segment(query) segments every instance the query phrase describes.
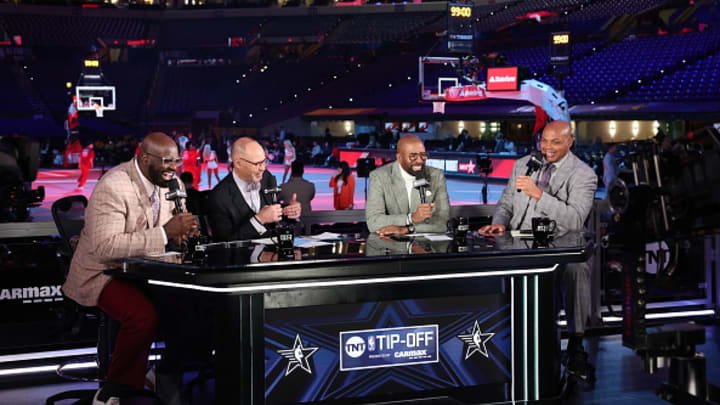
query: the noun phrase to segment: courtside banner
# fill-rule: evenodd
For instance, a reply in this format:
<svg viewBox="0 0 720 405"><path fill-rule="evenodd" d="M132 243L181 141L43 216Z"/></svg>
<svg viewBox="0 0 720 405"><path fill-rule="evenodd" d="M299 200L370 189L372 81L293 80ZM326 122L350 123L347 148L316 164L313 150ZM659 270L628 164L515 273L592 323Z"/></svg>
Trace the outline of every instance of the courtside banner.
<svg viewBox="0 0 720 405"><path fill-rule="evenodd" d="M376 329L340 332L340 371L360 370L421 364L438 362L438 348L439 344L438 325L424 325L404 327Z"/></svg>
<svg viewBox="0 0 720 405"><path fill-rule="evenodd" d="M467 85L463 86L450 87L445 90L445 97L444 95L446 101L468 101L483 100L487 98L486 93L484 88L478 85Z"/></svg>
<svg viewBox="0 0 720 405"><path fill-rule="evenodd" d="M519 89L518 72L518 67L505 67L487 68L487 74L486 87L487 91L516 91Z"/></svg>

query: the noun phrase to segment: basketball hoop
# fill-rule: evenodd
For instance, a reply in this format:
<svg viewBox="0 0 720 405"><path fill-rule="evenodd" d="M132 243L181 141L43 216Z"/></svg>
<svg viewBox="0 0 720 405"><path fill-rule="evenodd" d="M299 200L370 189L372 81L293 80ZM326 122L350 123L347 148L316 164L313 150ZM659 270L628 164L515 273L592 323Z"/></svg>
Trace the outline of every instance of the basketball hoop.
<svg viewBox="0 0 720 405"><path fill-rule="evenodd" d="M103 116L103 106L99 104L94 104L93 107L94 110L97 118L102 118Z"/></svg>
<svg viewBox="0 0 720 405"><path fill-rule="evenodd" d="M435 101L431 104L433 104L433 113L445 114L445 102L443 101Z"/></svg>

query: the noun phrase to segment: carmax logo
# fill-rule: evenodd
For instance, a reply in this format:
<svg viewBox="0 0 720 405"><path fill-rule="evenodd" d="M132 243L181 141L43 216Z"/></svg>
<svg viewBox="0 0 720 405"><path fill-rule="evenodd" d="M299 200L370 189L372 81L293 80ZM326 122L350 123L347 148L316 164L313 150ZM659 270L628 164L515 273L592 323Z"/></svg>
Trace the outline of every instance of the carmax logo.
<svg viewBox="0 0 720 405"><path fill-rule="evenodd" d="M37 286L18 288L0 289L0 301L11 301L20 300L24 303L34 303L45 302L62 301L61 285L49 286Z"/></svg>

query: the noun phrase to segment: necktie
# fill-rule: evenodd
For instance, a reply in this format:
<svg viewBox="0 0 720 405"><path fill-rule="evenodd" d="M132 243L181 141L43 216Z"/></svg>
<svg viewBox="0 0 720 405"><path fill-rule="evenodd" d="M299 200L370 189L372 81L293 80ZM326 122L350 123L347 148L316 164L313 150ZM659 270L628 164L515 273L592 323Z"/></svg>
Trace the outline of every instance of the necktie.
<svg viewBox="0 0 720 405"><path fill-rule="evenodd" d="M159 220L160 206L159 193L159 189L156 187L153 192L150 199L153 212L153 227L157 226Z"/></svg>
<svg viewBox="0 0 720 405"><path fill-rule="evenodd" d="M543 168L540 178L537 185L540 188L544 191L546 191L547 187L548 187L553 165L552 163L546 163Z"/></svg>

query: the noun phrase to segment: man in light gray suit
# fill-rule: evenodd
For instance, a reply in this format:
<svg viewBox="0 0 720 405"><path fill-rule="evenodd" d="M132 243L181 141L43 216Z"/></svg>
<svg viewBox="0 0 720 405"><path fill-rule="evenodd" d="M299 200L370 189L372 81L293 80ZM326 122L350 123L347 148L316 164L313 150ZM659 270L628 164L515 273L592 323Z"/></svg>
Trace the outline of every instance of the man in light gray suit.
<svg viewBox="0 0 720 405"><path fill-rule="evenodd" d="M499 201L491 224L480 228L479 232L484 235L502 234L508 229L531 229L532 217L546 217L557 221L557 234L582 230L591 210L597 185L597 177L593 170L570 151L573 141L571 126L566 121L555 121L545 126L540 143L544 160L542 169L532 176L524 175L530 156L523 157L515 163L511 177ZM591 314L590 289L590 269L587 263L568 264L562 271L562 283L570 337L568 347L568 372L584 380L588 378L587 356L582 345L585 326Z"/></svg>
<svg viewBox="0 0 720 405"><path fill-rule="evenodd" d="M366 207L366 222L370 232L376 232L381 235L400 235L416 232L446 232L449 215L449 203L443 170L425 166L428 155L422 140L415 135L405 135L398 141L397 148L396 161L379 168L370 173L370 182ZM419 178L425 178L429 184L425 193L425 203L421 203L420 191L412 185Z"/></svg>

